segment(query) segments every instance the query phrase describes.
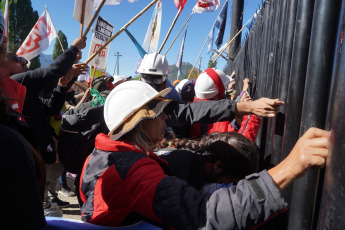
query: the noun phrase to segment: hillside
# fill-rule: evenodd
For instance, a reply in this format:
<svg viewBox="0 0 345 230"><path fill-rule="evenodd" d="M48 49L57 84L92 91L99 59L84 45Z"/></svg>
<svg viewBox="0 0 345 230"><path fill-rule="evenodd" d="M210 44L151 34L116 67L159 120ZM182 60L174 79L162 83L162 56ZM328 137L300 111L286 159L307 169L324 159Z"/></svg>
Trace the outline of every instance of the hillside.
<svg viewBox="0 0 345 230"><path fill-rule="evenodd" d="M46 67L52 63L53 62L52 57L52 55L49 55L41 53L40 55L40 59L41 67Z"/></svg>
<svg viewBox="0 0 345 230"><path fill-rule="evenodd" d="M188 77L188 71L190 71L193 66L190 63L186 62L182 62L182 68L181 66L182 75L180 76L180 80L181 80ZM177 75L178 67L177 69L176 65L171 65L170 64L169 69L171 72L170 76L168 77L171 82L175 81L177 79Z"/></svg>

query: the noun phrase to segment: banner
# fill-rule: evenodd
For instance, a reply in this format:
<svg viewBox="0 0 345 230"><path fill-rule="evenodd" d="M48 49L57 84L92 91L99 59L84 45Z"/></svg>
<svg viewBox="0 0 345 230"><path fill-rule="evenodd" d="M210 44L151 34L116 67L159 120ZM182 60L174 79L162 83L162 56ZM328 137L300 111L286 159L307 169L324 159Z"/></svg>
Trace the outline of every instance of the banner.
<svg viewBox="0 0 345 230"><path fill-rule="evenodd" d="M57 35L57 34L49 14L46 9L37 22L16 53L19 56L21 56L28 60L30 60L37 56L41 53L48 48L52 41Z"/></svg>
<svg viewBox="0 0 345 230"><path fill-rule="evenodd" d="M111 38L114 28L113 24L112 26L108 21L99 16L97 20L95 25L95 29L91 43L89 53L89 57L94 53L107 41ZM89 62L89 65L94 66L95 66L99 69L105 70L106 68L107 59L110 47L110 42L96 57Z"/></svg>
<svg viewBox="0 0 345 230"><path fill-rule="evenodd" d="M228 1L225 4L225 5L222 10L222 11L216 21L215 26L216 27L218 28L218 32L215 43L218 49L223 42L223 38L226 24L227 15Z"/></svg>
<svg viewBox="0 0 345 230"><path fill-rule="evenodd" d="M82 12L82 6L83 0L75 0L73 18L84 25L84 26L88 26L91 20L92 20L93 14L94 0L85 0L85 6L84 17L83 24L81 20Z"/></svg>
<svg viewBox="0 0 345 230"><path fill-rule="evenodd" d="M220 1L218 0L198 0L197 4L194 6L193 11L195 13L201 13L205 11L210 12L212 12L216 10L220 5Z"/></svg>

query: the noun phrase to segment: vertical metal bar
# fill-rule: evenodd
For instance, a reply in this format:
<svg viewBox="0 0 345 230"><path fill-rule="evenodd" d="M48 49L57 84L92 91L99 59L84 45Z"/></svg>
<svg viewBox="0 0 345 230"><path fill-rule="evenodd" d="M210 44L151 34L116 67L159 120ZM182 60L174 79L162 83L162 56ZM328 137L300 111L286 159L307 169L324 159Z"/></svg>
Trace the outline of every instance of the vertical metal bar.
<svg viewBox="0 0 345 230"><path fill-rule="evenodd" d="M328 99L334 55L336 36L341 6L341 1L333 1L317 0L314 7L314 11L308 64L306 78L300 130L300 137L309 128L313 126L321 128L324 128L326 117ZM288 229L299 230L311 229L315 204L316 192L319 174L319 170L309 170L305 176L294 181L293 186Z"/></svg>
<svg viewBox="0 0 345 230"><path fill-rule="evenodd" d="M242 27L243 21L243 14L244 0L235 0L237 1L233 1L232 8L231 28L230 31L230 40L233 38ZM241 39L241 35L240 35L235 38L235 39L230 47L229 53L228 70L228 74L230 75L232 71L232 69L233 61L240 45Z"/></svg>
<svg viewBox="0 0 345 230"><path fill-rule="evenodd" d="M273 80L271 85L272 89L272 95L273 99L278 97L278 88L280 76L281 59L282 55L282 50L284 38L284 30L286 21L287 1L285 0L281 0L283 1L280 1L279 18L277 41L277 43L274 52L273 76ZM272 155L273 149L274 121L274 119L269 119L268 124L267 130L268 130L267 134L266 143L265 154L264 158L268 160L269 162L266 166L270 166L270 158Z"/></svg>
<svg viewBox="0 0 345 230"><path fill-rule="evenodd" d="M287 19L285 32L284 37L284 43L282 60L279 85L279 100L286 101L287 97L291 66L292 53L293 49L294 41L295 26L297 10L297 6L298 0L290 0L288 3ZM275 129L273 139L273 151L271 159L271 163L275 165L280 162L280 158L282 146L282 141L284 128L285 116L285 112L286 106L281 106L275 118Z"/></svg>

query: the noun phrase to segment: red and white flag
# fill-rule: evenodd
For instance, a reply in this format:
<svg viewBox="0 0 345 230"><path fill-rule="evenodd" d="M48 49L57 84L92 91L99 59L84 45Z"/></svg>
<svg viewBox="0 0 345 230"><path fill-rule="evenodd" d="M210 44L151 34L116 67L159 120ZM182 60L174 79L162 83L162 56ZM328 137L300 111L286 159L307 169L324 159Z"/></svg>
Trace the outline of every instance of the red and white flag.
<svg viewBox="0 0 345 230"><path fill-rule="evenodd" d="M120 4L122 0L105 0L107 1L103 4L106 5L116 5ZM94 3L94 10L96 10L100 4L101 4L102 0L95 0ZM131 3L138 1L139 0L127 0Z"/></svg>
<svg viewBox="0 0 345 230"><path fill-rule="evenodd" d="M194 6L193 11L195 13L201 13L205 11L210 12L212 12L216 10L220 5L220 0L198 0L197 4Z"/></svg>
<svg viewBox="0 0 345 230"><path fill-rule="evenodd" d="M19 56L21 56L28 60L30 60L37 56L49 47L49 46L53 40L57 35L55 28L49 14L47 10L45 10L29 34L16 53Z"/></svg>
<svg viewBox="0 0 345 230"><path fill-rule="evenodd" d="M8 38L8 19L9 15L8 10L8 0L6 0L5 5L4 13L5 25L4 36L5 34Z"/></svg>
<svg viewBox="0 0 345 230"><path fill-rule="evenodd" d="M181 13L185 5L187 0L174 0L175 5L179 11L180 7L181 9Z"/></svg>

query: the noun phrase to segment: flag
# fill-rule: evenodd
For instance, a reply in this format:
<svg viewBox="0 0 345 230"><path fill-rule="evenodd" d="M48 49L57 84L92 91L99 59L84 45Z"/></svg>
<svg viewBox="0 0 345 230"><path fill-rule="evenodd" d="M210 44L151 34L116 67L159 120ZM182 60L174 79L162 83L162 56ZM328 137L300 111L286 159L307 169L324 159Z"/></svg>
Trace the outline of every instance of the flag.
<svg viewBox="0 0 345 230"><path fill-rule="evenodd" d="M4 36L5 34L8 38L8 19L9 15L8 10L8 0L6 0L4 12L5 25Z"/></svg>
<svg viewBox="0 0 345 230"><path fill-rule="evenodd" d="M21 56L28 60L30 60L37 56L49 47L54 38L57 37L57 34L49 13L48 13L46 9L37 22L16 53L19 56Z"/></svg>
<svg viewBox="0 0 345 230"><path fill-rule="evenodd" d="M181 43L181 45L179 55L177 59L176 66L178 68L178 72L177 79L178 80L181 74L181 69L182 63L183 53L185 40L188 26L188 23L187 25L183 39Z"/></svg>
<svg viewBox="0 0 345 230"><path fill-rule="evenodd" d="M161 27L162 9L162 2L163 1L159 0L156 5L153 13L151 19L150 23L148 27L146 35L142 46L145 51L146 49L148 54L149 53L156 52L157 50L159 39ZM141 63L142 59L140 57L137 63L136 70L138 69ZM137 73L137 71L134 72Z"/></svg>
<svg viewBox="0 0 345 230"><path fill-rule="evenodd" d="M107 1L103 4L106 5L116 5L120 4L122 0L105 0ZM99 5L101 4L102 0L94 0L94 5L93 9L95 10L98 9ZM138 1L136 0L127 0L131 3Z"/></svg>
<svg viewBox="0 0 345 230"><path fill-rule="evenodd" d="M223 42L223 39L226 22L227 16L228 1L227 1L216 21L215 26L216 27L218 28L218 33L216 38L215 43L218 49Z"/></svg>
<svg viewBox="0 0 345 230"><path fill-rule="evenodd" d="M174 0L175 5L179 11L180 7L181 9L181 13L185 5L187 0Z"/></svg>
<svg viewBox="0 0 345 230"><path fill-rule="evenodd" d="M212 30L212 32L210 36L210 39L208 47L208 53L213 51L213 45L214 37L215 27L213 27Z"/></svg>
<svg viewBox="0 0 345 230"><path fill-rule="evenodd" d="M91 21L93 16L93 12L94 0L75 0L74 10L73 14L73 18L85 26L87 26L89 25ZM84 8L84 15L82 12L83 6L83 2L85 3ZM83 21L82 18L82 13L83 15Z"/></svg>
<svg viewBox="0 0 345 230"><path fill-rule="evenodd" d="M142 47L137 41L131 33L125 28L126 29L124 29L127 34L130 38L136 47L142 59L145 56L146 52Z"/></svg>
<svg viewBox="0 0 345 230"><path fill-rule="evenodd" d="M193 9L193 13L201 13L205 11L210 12L212 12L219 8L220 2L220 0L198 0L197 4L195 5Z"/></svg>

